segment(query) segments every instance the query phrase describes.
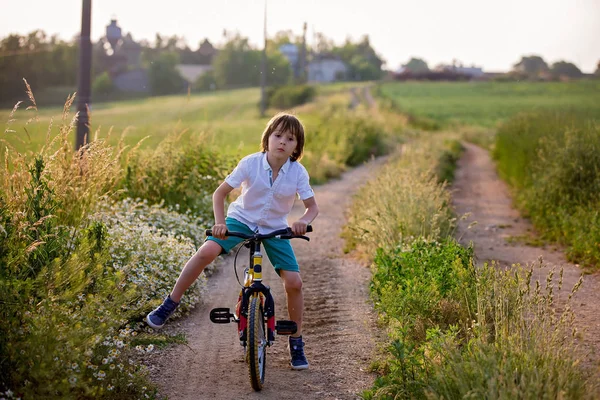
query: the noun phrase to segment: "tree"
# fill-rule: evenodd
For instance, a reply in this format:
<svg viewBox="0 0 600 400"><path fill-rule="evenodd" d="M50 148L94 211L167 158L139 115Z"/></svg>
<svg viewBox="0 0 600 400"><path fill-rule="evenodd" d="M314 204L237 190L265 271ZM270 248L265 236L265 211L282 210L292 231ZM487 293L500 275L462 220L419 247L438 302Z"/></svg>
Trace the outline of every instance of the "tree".
<svg viewBox="0 0 600 400"><path fill-rule="evenodd" d="M252 48L246 38L237 34L228 38L230 39L219 52L213 61L213 67L214 77L217 87L221 88L245 86L255 86L259 84L260 78L260 70L262 51ZM291 75L291 71L288 61L282 54L278 52L267 52L267 85L278 85L287 83Z"/></svg>
<svg viewBox="0 0 600 400"><path fill-rule="evenodd" d="M600 61L598 61L597 66L597 68L594 74L598 77L600 77Z"/></svg>
<svg viewBox="0 0 600 400"><path fill-rule="evenodd" d="M13 101L24 98L24 89L23 78L25 78L35 92L48 86L65 85L74 85L76 78L78 47L75 41L71 43L60 41L54 36L50 38L40 29L25 35L12 34L0 40L0 101L4 102Z"/></svg>
<svg viewBox="0 0 600 400"><path fill-rule="evenodd" d="M176 66L179 62L178 55L175 53L170 53L164 52L159 55L158 58L151 63L148 73L152 94L159 95L170 94L179 92L184 89L184 82L176 68Z"/></svg>
<svg viewBox="0 0 600 400"><path fill-rule="evenodd" d="M331 52L340 57L343 61L347 63L350 69L349 74L352 80L375 80L380 78L382 74L381 68L384 62L377 54L370 44L369 36L365 34L358 43L353 43L348 37L342 47L334 47Z"/></svg>
<svg viewBox="0 0 600 400"><path fill-rule="evenodd" d="M549 72L549 68L546 62L541 57L536 55L530 56L523 56L520 61L513 66L515 71L524 73L530 77L537 77L545 73Z"/></svg>
<svg viewBox="0 0 600 400"><path fill-rule="evenodd" d="M415 57L411 58L407 64L403 65L403 67L407 70L411 72L416 73L428 72L429 68L426 62L423 60L419 58L413 58Z"/></svg>
<svg viewBox="0 0 600 400"><path fill-rule="evenodd" d="M553 76L558 77L565 76L571 78L578 78L583 75L580 69L574 64L569 62L563 61L558 61L553 64L551 68L551 72Z"/></svg>

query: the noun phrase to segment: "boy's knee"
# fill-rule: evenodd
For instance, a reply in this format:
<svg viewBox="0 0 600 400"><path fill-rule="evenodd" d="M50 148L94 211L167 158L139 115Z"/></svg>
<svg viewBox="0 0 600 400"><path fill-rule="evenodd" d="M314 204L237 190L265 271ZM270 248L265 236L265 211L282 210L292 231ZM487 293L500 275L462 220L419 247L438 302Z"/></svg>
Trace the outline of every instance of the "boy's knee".
<svg viewBox="0 0 600 400"><path fill-rule="evenodd" d="M295 276L286 276L285 280L284 281L284 285L287 292L294 291L301 291L303 283L302 280L299 275L296 274Z"/></svg>
<svg viewBox="0 0 600 400"><path fill-rule="evenodd" d="M215 242L211 241L207 241L199 248L195 256L198 257L204 261L211 262L218 257L222 250L221 246Z"/></svg>

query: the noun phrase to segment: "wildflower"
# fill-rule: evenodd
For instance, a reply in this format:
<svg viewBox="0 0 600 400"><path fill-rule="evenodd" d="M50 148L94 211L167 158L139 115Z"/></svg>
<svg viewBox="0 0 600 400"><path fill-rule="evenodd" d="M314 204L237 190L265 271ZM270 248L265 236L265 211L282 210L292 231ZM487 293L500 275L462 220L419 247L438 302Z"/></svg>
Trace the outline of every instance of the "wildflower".
<svg viewBox="0 0 600 400"><path fill-rule="evenodd" d="M69 379L69 383L72 385L76 385L75 384L77 381L77 377L73 376L72 375Z"/></svg>
<svg viewBox="0 0 600 400"><path fill-rule="evenodd" d="M99 371L98 374L98 380L102 380L106 377L106 373L103 371Z"/></svg>

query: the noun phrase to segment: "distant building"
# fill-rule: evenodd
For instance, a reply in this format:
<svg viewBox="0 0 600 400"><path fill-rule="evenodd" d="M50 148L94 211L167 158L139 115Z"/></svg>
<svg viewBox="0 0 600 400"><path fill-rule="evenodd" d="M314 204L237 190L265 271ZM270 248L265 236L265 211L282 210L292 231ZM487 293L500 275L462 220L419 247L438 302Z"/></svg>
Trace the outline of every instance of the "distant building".
<svg viewBox="0 0 600 400"><path fill-rule="evenodd" d="M201 44L197 52L199 56L199 64L204 65L211 65L214 58L218 53L218 50L214 48L212 44L206 38Z"/></svg>
<svg viewBox="0 0 600 400"><path fill-rule="evenodd" d="M114 84L119 91L128 92L138 92L145 93L150 91L148 76L147 71L141 67L141 58L142 46L134 40L130 33L122 37L122 30L117 24L117 19L112 19L110 24L106 28L106 37L100 40L105 43L100 62L105 70L109 73Z"/></svg>
<svg viewBox="0 0 600 400"><path fill-rule="evenodd" d="M212 65L184 64L180 64L175 67L179 73L187 83L193 85L197 81L199 77L214 69L213 68Z"/></svg>
<svg viewBox="0 0 600 400"><path fill-rule="evenodd" d="M436 67L434 71L439 72L450 72L458 74L465 75L473 79L481 78L484 74L483 68L473 66L471 67L465 67L461 65L441 65Z"/></svg>
<svg viewBox="0 0 600 400"><path fill-rule="evenodd" d="M118 90L124 92L146 93L150 93L148 74L146 70L141 68L136 68L138 69L129 70L118 74L113 77L113 83Z"/></svg>
<svg viewBox="0 0 600 400"><path fill-rule="evenodd" d="M280 45L279 50L282 54L289 62L295 78L296 76L297 78L299 70L300 52L297 46L291 43Z"/></svg>
<svg viewBox="0 0 600 400"><path fill-rule="evenodd" d="M349 74L349 67L341 59L331 56L316 56L308 65L308 82L320 82L324 83L329 82L333 82L347 79Z"/></svg>

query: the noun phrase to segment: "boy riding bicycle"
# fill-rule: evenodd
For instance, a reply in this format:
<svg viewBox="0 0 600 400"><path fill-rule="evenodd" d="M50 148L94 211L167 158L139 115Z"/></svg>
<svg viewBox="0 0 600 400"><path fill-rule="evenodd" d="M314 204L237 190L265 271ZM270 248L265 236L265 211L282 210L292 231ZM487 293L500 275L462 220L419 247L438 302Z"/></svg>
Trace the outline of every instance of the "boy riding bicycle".
<svg viewBox="0 0 600 400"><path fill-rule="evenodd" d="M268 233L288 226L287 219L297 194L306 208L303 216L291 225L294 235L305 235L308 226L319 212L307 171L299 162L303 154L304 142L304 129L300 121L293 115L282 113L275 116L268 123L261 138L261 152L252 154L242 159L234 170L216 190L213 195L213 205L215 224L212 229L213 233L185 265L171 293L158 308L147 315L146 321L153 328L161 328L177 307L184 293L206 267L220 254L226 254L243 240L236 237L226 237L227 231ZM287 297L289 317L297 324L297 332L289 338L291 365L292 369L307 369L309 365L304 353L304 343L302 339L303 294L299 267L293 250L289 241L274 238L265 240L263 244L270 261L283 281ZM232 190L241 186L241 195L229 206L226 219L224 215L224 203L227 196Z"/></svg>

